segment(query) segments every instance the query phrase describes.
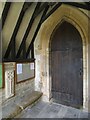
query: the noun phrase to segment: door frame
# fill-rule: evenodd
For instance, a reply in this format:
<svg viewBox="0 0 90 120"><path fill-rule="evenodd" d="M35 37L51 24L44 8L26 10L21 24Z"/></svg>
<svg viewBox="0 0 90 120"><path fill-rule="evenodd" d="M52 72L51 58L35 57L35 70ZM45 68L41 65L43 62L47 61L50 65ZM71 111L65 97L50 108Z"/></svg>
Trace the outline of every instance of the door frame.
<svg viewBox="0 0 90 120"><path fill-rule="evenodd" d="M83 33L81 28L79 28L81 27L77 25L74 20L67 18L69 17L64 16L61 20L55 27L54 29L59 26L60 26L60 23L61 25L63 21L69 22L71 24L77 29L81 36L82 40L82 43L83 47L82 45L83 51L83 106L82 106L84 110L87 110L88 112L88 101L86 100L88 95L87 92L88 94L88 88L87 90L88 85L87 76L88 75L87 72L88 74L87 69L87 59L86 61L87 56L86 51L87 51L86 44L87 44L85 40L86 40L85 35ZM51 56L50 58L51 55L50 56L51 53L51 47L50 42L52 39L53 34L54 30L53 30L50 37L49 42L48 55L49 53L48 57L49 56L48 60L49 66L49 100L51 100L52 96L51 87L52 89L52 85L51 82L52 84L51 71L51 61L50 63L51 59Z"/></svg>
<svg viewBox="0 0 90 120"><path fill-rule="evenodd" d="M49 57L48 61L49 65L49 75L50 73L49 79L49 83L50 91L48 92L50 92L49 96L49 100L51 100L52 96L52 90L51 92L52 85L51 70L51 54L50 56L51 52L51 44L50 44L54 33L55 31L58 27L59 26L63 23L62 22L66 21L67 22L68 22L74 26L78 31L81 37L82 41L82 45L83 51L82 50L83 54L83 69L82 67L83 71L83 107L82 105L83 109L84 109L88 111L87 107L86 109L87 104L86 106L87 93L86 95L87 91L86 85L87 83L86 84L87 73L87 69L85 69L87 66L87 61L85 61L86 57L87 57L86 52L87 51L86 46L85 36L84 35L81 28L76 24L74 20L67 18L69 17L64 16L61 20L55 27L51 34L49 42Z"/></svg>

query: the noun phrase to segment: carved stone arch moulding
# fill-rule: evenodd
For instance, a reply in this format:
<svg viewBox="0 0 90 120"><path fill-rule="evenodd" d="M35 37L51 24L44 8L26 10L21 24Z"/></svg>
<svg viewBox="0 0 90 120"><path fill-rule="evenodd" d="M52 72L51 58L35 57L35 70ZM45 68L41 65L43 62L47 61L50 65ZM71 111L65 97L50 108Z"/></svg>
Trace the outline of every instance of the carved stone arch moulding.
<svg viewBox="0 0 90 120"><path fill-rule="evenodd" d="M50 52L50 43L49 45L52 35L53 35L53 31L64 21L68 22L74 26L77 29L81 36L83 45L83 109L89 110L88 109L89 99L89 87L88 87L90 83L89 79L90 77L89 73L90 69L88 62L89 56L90 46L89 48L90 39L89 35L88 26L90 22L89 16L88 18L81 10L67 5L63 5L55 11L42 25L39 32L37 37L36 40L35 44L36 48L35 55L36 53L36 63L37 65L36 74L38 69L40 71L40 75L37 77L36 78L37 84L38 82L37 78L40 77L42 84L42 89L41 89L44 94L48 100L51 98L51 81L50 68L50 64L49 60L50 60L49 56ZM39 67L38 64L38 60L41 59L39 60L43 62L40 62ZM38 59L37 55L38 53L39 57Z"/></svg>

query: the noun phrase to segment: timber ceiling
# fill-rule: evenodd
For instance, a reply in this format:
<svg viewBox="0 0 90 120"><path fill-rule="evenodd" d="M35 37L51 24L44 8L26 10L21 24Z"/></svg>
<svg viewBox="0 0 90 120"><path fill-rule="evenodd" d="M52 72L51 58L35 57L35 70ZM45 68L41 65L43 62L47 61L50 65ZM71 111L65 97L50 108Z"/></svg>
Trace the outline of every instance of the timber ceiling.
<svg viewBox="0 0 90 120"><path fill-rule="evenodd" d="M1 29L2 35L2 61L5 62L10 62L27 61L33 61L34 59L34 42L40 28L42 24L49 16L55 12L55 10L63 4L67 4L75 7L80 8L87 10L90 10L90 2L79 3L75 2L39 2L26 2L22 3L6 2L3 9L1 18L2 24L2 31Z"/></svg>

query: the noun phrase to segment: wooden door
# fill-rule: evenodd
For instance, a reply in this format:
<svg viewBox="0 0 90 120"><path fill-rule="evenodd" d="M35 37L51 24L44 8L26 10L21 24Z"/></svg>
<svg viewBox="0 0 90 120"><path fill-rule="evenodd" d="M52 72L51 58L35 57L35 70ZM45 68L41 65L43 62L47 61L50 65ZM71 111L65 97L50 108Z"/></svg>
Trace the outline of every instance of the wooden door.
<svg viewBox="0 0 90 120"><path fill-rule="evenodd" d="M52 85L52 97L55 101L63 104L68 105L75 107L81 107L83 103L83 60L82 62L83 58L82 41L81 37L79 33L75 27L69 23L68 22L64 22L58 27L60 28L56 29L53 35L51 42L51 67Z"/></svg>

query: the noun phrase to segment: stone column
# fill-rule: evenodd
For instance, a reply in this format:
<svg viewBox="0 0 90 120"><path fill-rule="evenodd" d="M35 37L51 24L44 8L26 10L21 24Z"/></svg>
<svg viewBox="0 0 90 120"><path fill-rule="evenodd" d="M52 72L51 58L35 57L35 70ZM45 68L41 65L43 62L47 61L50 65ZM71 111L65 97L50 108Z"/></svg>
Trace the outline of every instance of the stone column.
<svg viewBox="0 0 90 120"><path fill-rule="evenodd" d="M37 48L35 48L35 60L36 58L35 63L35 90L37 91L41 91L42 85L41 78L41 74L40 76L41 72L40 68L41 66L41 60L42 62L41 57L40 50Z"/></svg>
<svg viewBox="0 0 90 120"><path fill-rule="evenodd" d="M88 45L88 110L90 113L90 42Z"/></svg>
<svg viewBox="0 0 90 120"><path fill-rule="evenodd" d="M14 77L15 73L15 63L13 62L9 62L11 63L4 63L4 69L5 73L4 71L5 77L5 97L6 99L11 97L14 96L15 92L15 86L14 88L15 84L14 86L15 80L14 82L15 78L15 75Z"/></svg>

